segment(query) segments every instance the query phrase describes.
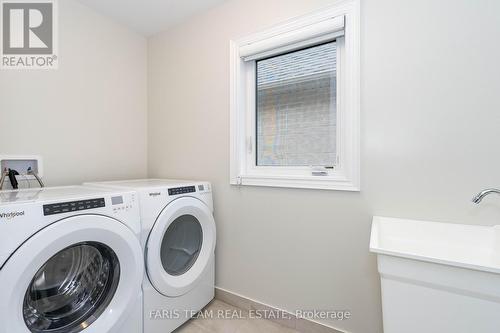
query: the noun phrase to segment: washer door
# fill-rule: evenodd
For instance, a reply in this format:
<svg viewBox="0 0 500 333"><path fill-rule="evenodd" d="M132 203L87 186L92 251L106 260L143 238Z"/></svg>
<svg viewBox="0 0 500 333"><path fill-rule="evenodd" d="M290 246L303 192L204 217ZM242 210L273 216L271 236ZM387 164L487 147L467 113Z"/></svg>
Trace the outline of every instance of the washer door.
<svg viewBox="0 0 500 333"><path fill-rule="evenodd" d="M149 279L156 290L166 296L174 297L182 295L189 291L196 285L207 268L210 259L214 252L216 240L216 229L211 210L201 201L191 197L183 197L173 201L164 209L157 219L150 233L147 244L146 262Z"/></svg>
<svg viewBox="0 0 500 333"><path fill-rule="evenodd" d="M6 263L0 272L0 312L4 318L0 332L11 333L77 333L118 332L124 320L129 314L129 310L136 300L141 288L143 273L142 251L136 235L127 227L120 222L111 218L95 215L81 215L60 220L38 232L19 247Z"/></svg>

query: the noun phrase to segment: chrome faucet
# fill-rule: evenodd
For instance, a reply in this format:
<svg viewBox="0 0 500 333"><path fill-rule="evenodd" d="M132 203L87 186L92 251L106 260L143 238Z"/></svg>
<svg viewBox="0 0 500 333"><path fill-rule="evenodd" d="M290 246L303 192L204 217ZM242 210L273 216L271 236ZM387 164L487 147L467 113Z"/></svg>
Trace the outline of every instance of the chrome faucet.
<svg viewBox="0 0 500 333"><path fill-rule="evenodd" d="M500 194L500 189L490 188L491 189L486 189L482 191L475 196L473 197L472 202L476 204L479 204L482 200L485 197L493 193Z"/></svg>

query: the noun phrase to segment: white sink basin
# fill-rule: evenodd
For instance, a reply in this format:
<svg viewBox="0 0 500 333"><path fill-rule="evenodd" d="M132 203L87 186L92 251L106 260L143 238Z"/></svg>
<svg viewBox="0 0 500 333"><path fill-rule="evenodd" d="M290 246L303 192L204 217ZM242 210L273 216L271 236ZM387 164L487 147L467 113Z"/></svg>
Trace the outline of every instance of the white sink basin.
<svg viewBox="0 0 500 333"><path fill-rule="evenodd" d="M379 272L381 276L384 333L447 333L468 333L472 332L489 333L500 333L500 226L489 227L380 217L373 217L370 250L377 254Z"/></svg>
<svg viewBox="0 0 500 333"><path fill-rule="evenodd" d="M375 253L408 258L490 272L500 273L500 226L479 226L434 222L382 217L373 217L370 245L370 250Z"/></svg>

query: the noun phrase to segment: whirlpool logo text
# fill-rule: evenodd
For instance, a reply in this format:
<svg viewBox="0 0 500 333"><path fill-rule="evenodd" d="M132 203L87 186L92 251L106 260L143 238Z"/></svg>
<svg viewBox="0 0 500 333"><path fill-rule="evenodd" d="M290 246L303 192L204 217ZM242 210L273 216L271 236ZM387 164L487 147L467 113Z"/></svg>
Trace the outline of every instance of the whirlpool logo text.
<svg viewBox="0 0 500 333"><path fill-rule="evenodd" d="M5 213L0 213L0 219L3 219L10 220L17 217L23 216L25 215L25 211L17 211L13 212Z"/></svg>

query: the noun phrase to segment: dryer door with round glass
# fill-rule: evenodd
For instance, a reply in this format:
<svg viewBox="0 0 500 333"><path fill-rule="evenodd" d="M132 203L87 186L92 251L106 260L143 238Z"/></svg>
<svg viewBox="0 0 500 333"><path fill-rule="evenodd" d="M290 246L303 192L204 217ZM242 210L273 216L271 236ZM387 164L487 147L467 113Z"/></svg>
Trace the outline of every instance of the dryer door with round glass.
<svg viewBox="0 0 500 333"><path fill-rule="evenodd" d="M207 268L214 252L216 237L215 224L211 210L200 200L190 197L183 197L173 201L161 212L152 229L148 238L146 259L147 267L147 273L152 284L156 290L166 296L181 296L190 290L196 285Z"/></svg>
<svg viewBox="0 0 500 333"><path fill-rule="evenodd" d="M2 323L1 333L77 333L118 332L131 306L135 302L140 291L143 273L142 252L139 241L134 233L119 221L99 215L82 215L64 219L56 222L35 234L16 250L1 269L0 278L0 311L10 320Z"/></svg>

